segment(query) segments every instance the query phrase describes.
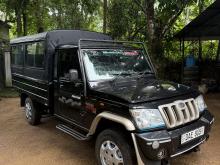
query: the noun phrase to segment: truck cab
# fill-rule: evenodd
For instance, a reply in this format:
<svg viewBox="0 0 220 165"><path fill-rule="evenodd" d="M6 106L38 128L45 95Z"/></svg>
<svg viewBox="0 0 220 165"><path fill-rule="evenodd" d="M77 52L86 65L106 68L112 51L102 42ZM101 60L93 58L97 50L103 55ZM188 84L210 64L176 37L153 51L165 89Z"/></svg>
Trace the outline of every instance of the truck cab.
<svg viewBox="0 0 220 165"><path fill-rule="evenodd" d="M92 32L72 31L52 31L40 36L35 36L17 39L11 42L12 48L12 61L16 62L16 56L23 57L22 66L12 65L13 86L17 88L20 93L21 101L21 106L25 107L25 114L28 122L32 125L36 125L40 123L40 119L46 115L53 115L61 122L56 127L60 130L79 140L89 140L94 138L96 142L95 147L95 151L97 163L101 165L105 165L109 164L116 165L124 164L128 165L139 164L167 164L171 158L196 149L204 142L208 139L211 126L214 122L214 118L208 110L202 95L192 88L180 84L157 79L153 65L143 43L139 42L124 42L114 41L107 35ZM27 45L36 41L38 44L40 39L44 45L40 50L39 45L28 49ZM28 66L30 54L33 54L33 64L39 64L42 68ZM21 46L21 54L13 50L17 47ZM37 58L41 51L42 57L39 59Z"/></svg>

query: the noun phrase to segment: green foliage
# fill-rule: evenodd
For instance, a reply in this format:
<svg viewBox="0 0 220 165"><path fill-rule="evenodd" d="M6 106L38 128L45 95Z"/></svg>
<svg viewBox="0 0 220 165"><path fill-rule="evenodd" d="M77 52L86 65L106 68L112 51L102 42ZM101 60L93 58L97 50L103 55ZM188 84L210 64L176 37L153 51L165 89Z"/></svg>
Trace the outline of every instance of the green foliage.
<svg viewBox="0 0 220 165"><path fill-rule="evenodd" d="M22 20L24 17L23 13L26 12L27 26L27 34L33 34L38 32L41 27L45 31L49 30L58 29L79 29L98 30L95 25L99 24L101 19L99 17L100 13L100 0L42 0L0 0L0 11L6 14L4 16L6 21L9 21L12 27L10 32L12 37L16 37L18 34L17 28L18 24L17 20L18 15L17 10L19 10L22 18L20 21L24 32L24 21ZM97 16L99 19L97 21Z"/></svg>
<svg viewBox="0 0 220 165"><path fill-rule="evenodd" d="M179 42L172 39L173 35L179 31L188 23L198 15L200 10L198 2L200 1L203 9L210 5L214 0L146 0L108 0L107 15L107 33L117 40L134 40L143 41L147 44L149 49L161 50L154 53L162 53L162 56L173 61L180 61L182 58L179 49ZM103 0L0 0L0 18L9 22L12 26L10 30L10 34L12 38L19 35L30 34L36 34L39 30L68 29L82 29L102 32L103 14ZM208 57L215 58L217 43L213 41L211 45L209 42L204 42L203 51L204 58ZM198 44L194 44L190 43L186 43L186 55L193 49L198 52ZM149 28L151 21L153 21L152 31L154 32L153 41L149 40L151 39ZM149 8L151 3L153 4L153 8ZM153 20L149 20L152 16ZM21 32L18 31L20 27Z"/></svg>
<svg viewBox="0 0 220 165"><path fill-rule="evenodd" d="M113 38L117 39L130 40L141 40L143 36L140 32L141 32L142 29L143 34L145 30L144 27L145 27L144 18L139 10L138 6L134 3L133 4L133 0L119 1L121 0L112 0L109 2L109 6L108 19L109 17L108 24L108 28L109 32Z"/></svg>

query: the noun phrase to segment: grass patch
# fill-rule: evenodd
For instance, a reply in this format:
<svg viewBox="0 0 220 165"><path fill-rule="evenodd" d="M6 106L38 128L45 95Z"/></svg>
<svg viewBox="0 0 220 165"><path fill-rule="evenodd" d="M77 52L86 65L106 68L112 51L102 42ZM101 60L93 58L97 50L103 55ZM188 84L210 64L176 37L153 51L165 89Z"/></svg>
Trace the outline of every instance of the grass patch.
<svg viewBox="0 0 220 165"><path fill-rule="evenodd" d="M12 98L20 96L19 95L17 91L13 88L2 88L4 89L0 89L0 97L5 98Z"/></svg>

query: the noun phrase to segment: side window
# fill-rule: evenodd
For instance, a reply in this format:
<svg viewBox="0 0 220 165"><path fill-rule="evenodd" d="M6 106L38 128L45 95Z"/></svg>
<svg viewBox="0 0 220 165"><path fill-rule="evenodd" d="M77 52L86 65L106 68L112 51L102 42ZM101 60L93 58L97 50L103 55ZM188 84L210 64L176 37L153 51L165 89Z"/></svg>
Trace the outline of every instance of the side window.
<svg viewBox="0 0 220 165"><path fill-rule="evenodd" d="M14 46L11 46L11 63L15 65L23 65L24 58L23 51L23 45L18 45Z"/></svg>
<svg viewBox="0 0 220 165"><path fill-rule="evenodd" d="M43 62L44 60L44 53L45 51L44 46L44 42L36 42L34 43L26 44L25 49L26 53L25 60L25 65L33 67L43 68L44 66Z"/></svg>
<svg viewBox="0 0 220 165"><path fill-rule="evenodd" d="M71 69L75 69L77 70L79 75L79 79L81 79L81 74L79 61L77 51L77 49L62 49L64 50L59 50L59 77L67 79L69 78L69 70Z"/></svg>

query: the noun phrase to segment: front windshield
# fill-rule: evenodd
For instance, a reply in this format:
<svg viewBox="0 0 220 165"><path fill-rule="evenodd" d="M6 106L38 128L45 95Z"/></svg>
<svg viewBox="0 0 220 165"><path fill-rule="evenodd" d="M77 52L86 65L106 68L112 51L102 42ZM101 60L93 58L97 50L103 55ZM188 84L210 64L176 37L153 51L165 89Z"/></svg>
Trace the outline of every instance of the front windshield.
<svg viewBox="0 0 220 165"><path fill-rule="evenodd" d="M113 79L121 75L136 75L141 74L147 72L152 72L150 68L149 64L142 50L136 50L114 49L88 49L86 50L82 50L83 59L84 61L85 67L89 81L93 81L106 80Z"/></svg>

